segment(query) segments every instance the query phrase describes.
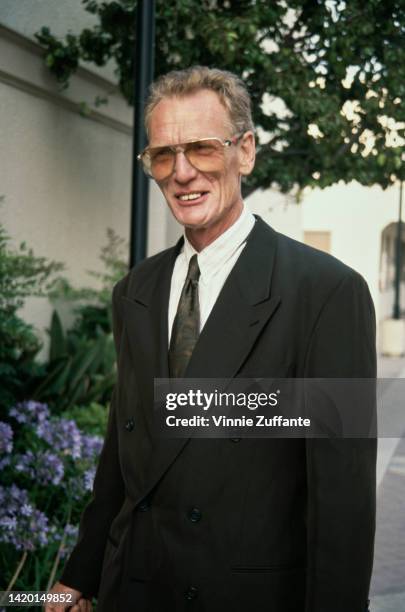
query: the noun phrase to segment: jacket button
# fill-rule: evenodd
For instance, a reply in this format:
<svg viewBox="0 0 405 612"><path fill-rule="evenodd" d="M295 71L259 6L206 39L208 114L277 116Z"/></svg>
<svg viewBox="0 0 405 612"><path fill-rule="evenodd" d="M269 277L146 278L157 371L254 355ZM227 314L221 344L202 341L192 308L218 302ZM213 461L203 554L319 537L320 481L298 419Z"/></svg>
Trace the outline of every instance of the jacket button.
<svg viewBox="0 0 405 612"><path fill-rule="evenodd" d="M240 442L241 440L241 438L233 437L235 438L230 438L230 441L236 443Z"/></svg>
<svg viewBox="0 0 405 612"><path fill-rule="evenodd" d="M130 432L134 429L134 421L132 418L127 420L124 426L127 431Z"/></svg>
<svg viewBox="0 0 405 612"><path fill-rule="evenodd" d="M142 512L149 510L150 506L150 502L148 499L144 499L138 506L138 510Z"/></svg>
<svg viewBox="0 0 405 612"><path fill-rule="evenodd" d="M202 517L202 513L201 512L198 508L195 507L191 509L188 516L190 521L194 523L196 523L200 521Z"/></svg>
<svg viewBox="0 0 405 612"><path fill-rule="evenodd" d="M190 601L194 599L197 595L198 591L197 587L193 586L189 586L185 593L185 598Z"/></svg>

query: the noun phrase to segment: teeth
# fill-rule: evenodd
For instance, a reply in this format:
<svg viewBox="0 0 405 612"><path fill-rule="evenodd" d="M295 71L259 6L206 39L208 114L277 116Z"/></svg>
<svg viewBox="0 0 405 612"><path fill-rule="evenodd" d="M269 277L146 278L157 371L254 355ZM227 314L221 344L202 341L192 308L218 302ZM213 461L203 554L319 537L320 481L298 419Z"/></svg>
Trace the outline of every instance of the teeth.
<svg viewBox="0 0 405 612"><path fill-rule="evenodd" d="M194 200L200 197L201 197L202 193L189 193L191 194L180 195L179 198L180 200L185 201L190 200Z"/></svg>

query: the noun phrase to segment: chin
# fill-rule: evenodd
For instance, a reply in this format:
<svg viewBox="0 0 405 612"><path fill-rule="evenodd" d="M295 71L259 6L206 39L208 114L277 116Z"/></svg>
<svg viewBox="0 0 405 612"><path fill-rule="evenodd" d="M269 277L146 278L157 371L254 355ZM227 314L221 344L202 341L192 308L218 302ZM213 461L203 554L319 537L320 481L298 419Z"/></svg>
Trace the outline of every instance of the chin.
<svg viewBox="0 0 405 612"><path fill-rule="evenodd" d="M201 210L186 210L182 209L180 210L172 210L174 216L178 223L179 223L185 227L195 229L203 228L209 225L209 221L205 212Z"/></svg>

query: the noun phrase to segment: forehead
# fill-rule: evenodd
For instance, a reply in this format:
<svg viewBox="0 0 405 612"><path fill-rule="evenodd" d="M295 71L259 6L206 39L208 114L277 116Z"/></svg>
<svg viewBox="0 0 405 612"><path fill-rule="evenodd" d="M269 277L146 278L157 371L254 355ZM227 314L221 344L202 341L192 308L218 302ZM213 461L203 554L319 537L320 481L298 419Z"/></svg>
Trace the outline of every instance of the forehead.
<svg viewBox="0 0 405 612"><path fill-rule="evenodd" d="M229 113L215 92L208 90L202 90L182 97L175 96L162 99L155 107L151 114L149 124L149 140L151 145L172 144L210 136L227 137L231 136L232 128Z"/></svg>

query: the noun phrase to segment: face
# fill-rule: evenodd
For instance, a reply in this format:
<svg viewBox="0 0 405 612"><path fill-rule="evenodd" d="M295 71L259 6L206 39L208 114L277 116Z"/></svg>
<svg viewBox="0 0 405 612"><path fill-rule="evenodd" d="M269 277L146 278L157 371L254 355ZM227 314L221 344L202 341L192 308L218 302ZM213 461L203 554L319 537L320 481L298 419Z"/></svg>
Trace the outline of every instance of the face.
<svg viewBox="0 0 405 612"><path fill-rule="evenodd" d="M224 164L220 171L209 173L202 172L193 167L182 152L177 153L173 173L158 184L176 220L186 228L187 236L197 250L201 250L232 225L242 211L241 184L241 176L249 174L253 168L255 151L253 132L247 132L237 144L224 148ZM193 140L215 136L225 140L236 134L231 124L228 112L215 92L208 90L202 90L184 97L172 97L164 99L158 103L151 113L149 125L149 143L150 147L178 144Z"/></svg>

